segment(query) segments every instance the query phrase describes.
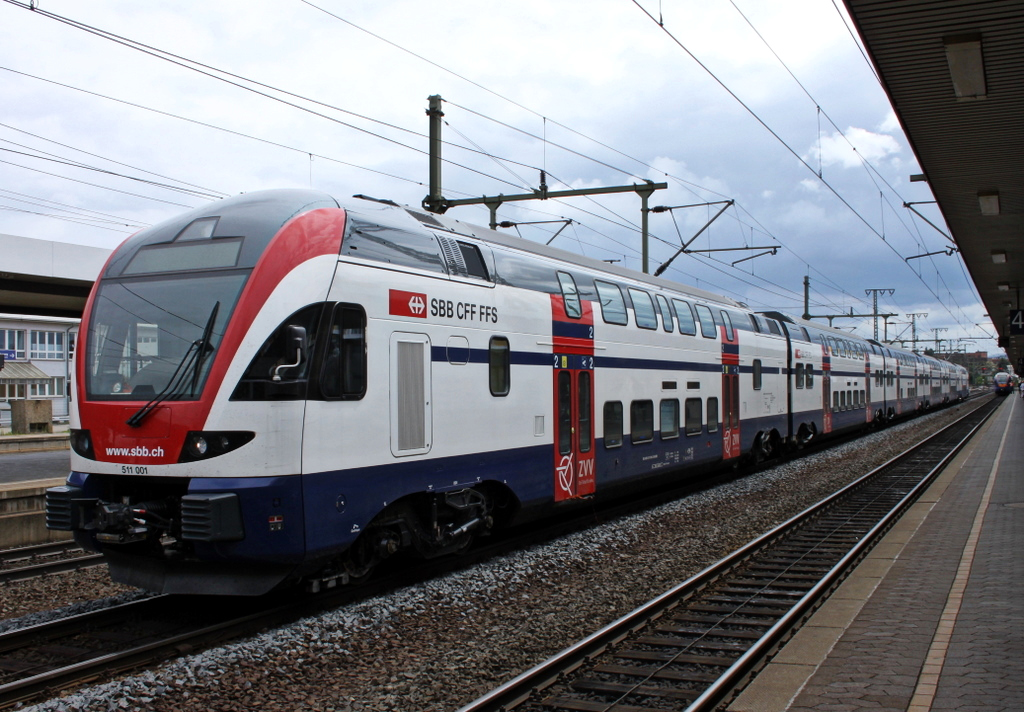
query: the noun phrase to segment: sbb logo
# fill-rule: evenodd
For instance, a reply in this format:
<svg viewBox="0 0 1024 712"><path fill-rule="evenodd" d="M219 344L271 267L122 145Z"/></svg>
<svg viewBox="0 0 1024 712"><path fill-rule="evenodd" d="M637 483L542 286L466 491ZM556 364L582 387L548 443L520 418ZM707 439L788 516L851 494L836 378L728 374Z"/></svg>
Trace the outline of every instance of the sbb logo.
<svg viewBox="0 0 1024 712"><path fill-rule="evenodd" d="M389 290L389 312L391 315L421 318L426 318L427 314L427 298L426 294L409 292L398 290Z"/></svg>

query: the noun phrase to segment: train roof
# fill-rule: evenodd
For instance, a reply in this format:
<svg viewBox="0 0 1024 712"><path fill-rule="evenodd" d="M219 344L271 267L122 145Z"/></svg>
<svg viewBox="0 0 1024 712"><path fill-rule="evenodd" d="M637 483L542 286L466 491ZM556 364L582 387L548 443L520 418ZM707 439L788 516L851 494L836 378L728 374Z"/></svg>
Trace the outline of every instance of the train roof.
<svg viewBox="0 0 1024 712"><path fill-rule="evenodd" d="M450 217L388 202L367 199L358 203L338 201L342 207L355 213L386 223L396 224L407 228L411 225L443 231L511 249L524 252L596 272L648 285L655 288L684 294L701 300L748 310L747 306L731 298L674 281L638 272L564 250L533 242L527 239L503 233Z"/></svg>

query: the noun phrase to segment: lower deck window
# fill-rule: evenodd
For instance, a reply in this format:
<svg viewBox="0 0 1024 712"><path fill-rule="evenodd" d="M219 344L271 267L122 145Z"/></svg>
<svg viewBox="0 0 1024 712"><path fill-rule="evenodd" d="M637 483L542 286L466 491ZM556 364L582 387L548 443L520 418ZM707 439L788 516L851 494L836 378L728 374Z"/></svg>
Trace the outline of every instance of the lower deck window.
<svg viewBox="0 0 1024 712"><path fill-rule="evenodd" d="M667 399L660 402L660 434L662 439L669 439L679 437L680 425L679 421L680 405L678 399Z"/></svg>
<svg viewBox="0 0 1024 712"><path fill-rule="evenodd" d="M719 427L719 403L717 397L710 397L707 402L707 424L708 432L717 432Z"/></svg>
<svg viewBox="0 0 1024 712"><path fill-rule="evenodd" d="M684 427L686 435L696 435L702 433L702 419L703 415L702 401L698 398L686 399L684 406Z"/></svg>
<svg viewBox="0 0 1024 712"><path fill-rule="evenodd" d="M649 442L653 440L654 419L653 410L653 401L649 400L631 402L631 442L636 443Z"/></svg>
<svg viewBox="0 0 1024 712"><path fill-rule="evenodd" d="M612 402L605 402L604 407L604 444L606 448L618 447L622 445L623 435L623 407L621 402L616 401Z"/></svg>

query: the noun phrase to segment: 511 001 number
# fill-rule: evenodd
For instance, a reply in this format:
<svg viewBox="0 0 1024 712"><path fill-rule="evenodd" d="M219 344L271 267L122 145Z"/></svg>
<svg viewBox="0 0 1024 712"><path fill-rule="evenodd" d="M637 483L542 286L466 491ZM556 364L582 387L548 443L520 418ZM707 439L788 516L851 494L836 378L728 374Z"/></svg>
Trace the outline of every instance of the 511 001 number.
<svg viewBox="0 0 1024 712"><path fill-rule="evenodd" d="M122 465L121 470L121 474L136 474L143 475L148 474L148 468L145 466L140 466Z"/></svg>

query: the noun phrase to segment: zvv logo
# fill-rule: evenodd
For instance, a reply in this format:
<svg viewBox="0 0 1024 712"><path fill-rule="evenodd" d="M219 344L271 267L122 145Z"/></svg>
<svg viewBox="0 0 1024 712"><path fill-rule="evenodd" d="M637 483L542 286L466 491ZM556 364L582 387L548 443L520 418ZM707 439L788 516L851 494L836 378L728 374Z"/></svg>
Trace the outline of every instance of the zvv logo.
<svg viewBox="0 0 1024 712"><path fill-rule="evenodd" d="M391 315L421 318L426 318L427 310L427 298L426 294L409 292L398 290L389 290L389 312Z"/></svg>

